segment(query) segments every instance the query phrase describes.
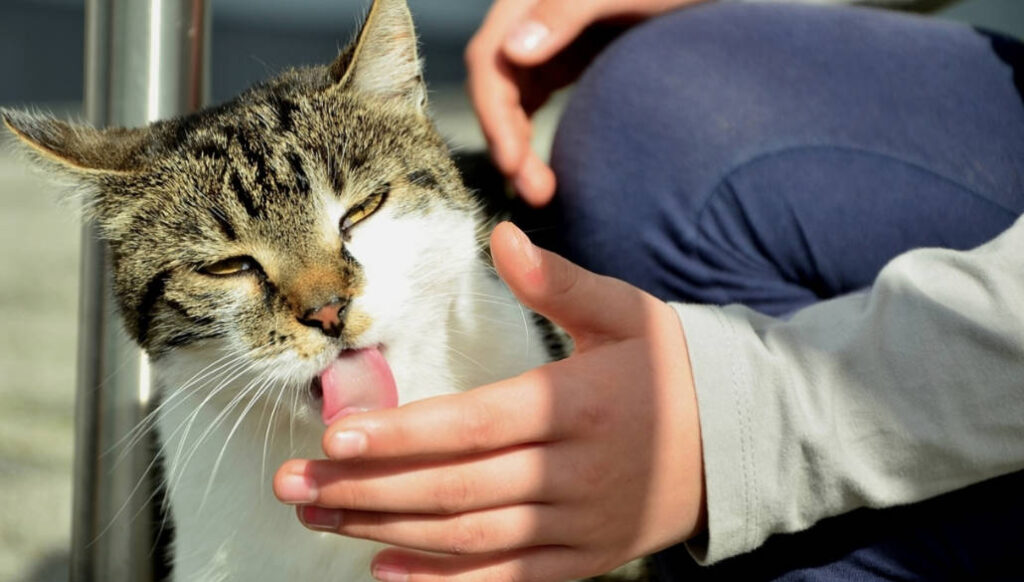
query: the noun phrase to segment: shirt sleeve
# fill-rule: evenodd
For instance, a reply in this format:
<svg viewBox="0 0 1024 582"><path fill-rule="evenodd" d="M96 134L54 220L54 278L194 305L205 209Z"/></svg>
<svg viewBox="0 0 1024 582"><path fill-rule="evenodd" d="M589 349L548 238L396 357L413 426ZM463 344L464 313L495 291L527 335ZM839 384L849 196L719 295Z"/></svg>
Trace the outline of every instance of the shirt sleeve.
<svg viewBox="0 0 1024 582"><path fill-rule="evenodd" d="M707 535L688 544L691 554L705 565L758 548L771 534L804 530L819 520L861 507L885 507L916 502L1024 468L1024 218L994 241L968 252L924 248L895 258L881 273L870 291L819 303L783 320L763 316L741 306L717 307L674 304L686 334L698 399L706 476L709 525Z"/></svg>

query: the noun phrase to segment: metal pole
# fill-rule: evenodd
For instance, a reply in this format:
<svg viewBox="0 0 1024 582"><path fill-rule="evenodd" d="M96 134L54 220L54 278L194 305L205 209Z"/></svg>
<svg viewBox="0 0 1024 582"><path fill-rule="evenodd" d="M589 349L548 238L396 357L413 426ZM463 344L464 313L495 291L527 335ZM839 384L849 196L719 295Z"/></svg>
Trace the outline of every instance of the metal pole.
<svg viewBox="0 0 1024 582"><path fill-rule="evenodd" d="M157 525L153 520L151 497L155 485L148 472L153 456L152 439L126 450L119 442L151 408L147 358L126 338L113 306L107 250L90 224L83 229L76 423L74 510L70 578L72 582L152 581L159 557L153 550ZM86 68L85 109L90 122L96 126L140 126L156 120L194 111L207 102L210 7L206 0L86 0Z"/></svg>

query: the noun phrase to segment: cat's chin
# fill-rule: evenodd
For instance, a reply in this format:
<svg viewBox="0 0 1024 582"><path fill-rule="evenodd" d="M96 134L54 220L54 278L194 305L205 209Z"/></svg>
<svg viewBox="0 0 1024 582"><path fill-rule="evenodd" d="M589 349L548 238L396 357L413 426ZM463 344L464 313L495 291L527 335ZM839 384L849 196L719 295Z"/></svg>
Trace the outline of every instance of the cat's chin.
<svg viewBox="0 0 1024 582"><path fill-rule="evenodd" d="M397 406L398 400L396 383L390 367L383 353L383 347L377 346L369 348L342 351L330 364L311 380L309 390L315 408L319 408L320 416L324 424L328 425L351 414Z"/></svg>

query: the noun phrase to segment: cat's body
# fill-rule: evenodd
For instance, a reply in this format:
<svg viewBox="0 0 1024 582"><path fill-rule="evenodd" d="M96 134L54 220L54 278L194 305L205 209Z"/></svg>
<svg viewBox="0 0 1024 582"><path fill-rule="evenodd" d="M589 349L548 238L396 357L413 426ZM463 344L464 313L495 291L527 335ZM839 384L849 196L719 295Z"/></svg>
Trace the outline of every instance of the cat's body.
<svg viewBox="0 0 1024 582"><path fill-rule="evenodd" d="M305 530L292 509L276 501L269 486L274 472L287 458L319 458L325 422L370 403L391 405L470 388L511 376L552 359L543 331L496 277L481 246L484 219L450 159L448 149L425 114L426 100L412 22L404 0L376 0L357 41L330 66L290 71L217 108L139 129L96 130L30 114L4 112L4 121L43 163L74 182L112 251L115 290L127 329L150 355L161 406L154 412L175 534L171 555L174 582L366 580L376 544ZM374 381L328 378L341 360L374 377ZM366 363L385 361L385 372Z"/></svg>

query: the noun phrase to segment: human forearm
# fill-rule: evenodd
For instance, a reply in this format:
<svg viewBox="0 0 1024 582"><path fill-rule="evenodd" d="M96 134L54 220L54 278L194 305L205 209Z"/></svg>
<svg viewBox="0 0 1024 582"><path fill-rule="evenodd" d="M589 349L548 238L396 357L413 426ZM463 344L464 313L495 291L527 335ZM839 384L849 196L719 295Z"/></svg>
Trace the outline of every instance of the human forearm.
<svg viewBox="0 0 1024 582"><path fill-rule="evenodd" d="M706 471L710 536L707 547L690 546L699 558L711 562L756 548L772 533L799 531L824 518L862 507L885 507L918 501L1024 467L1024 393L1020 378L1024 377L1024 259L1017 250L1024 247L1024 223L1020 222L994 242L970 252L922 250L899 257L882 272L871 292L826 302L799 312L788 322L764 317L740 307L676 306L687 333L699 401Z"/></svg>

